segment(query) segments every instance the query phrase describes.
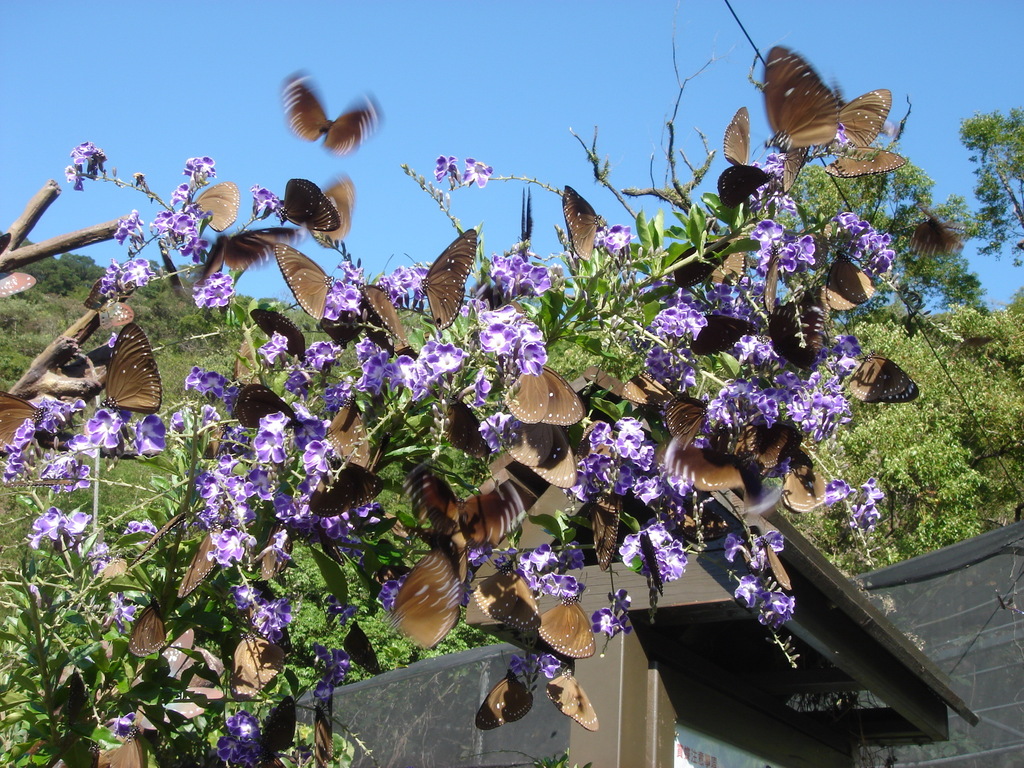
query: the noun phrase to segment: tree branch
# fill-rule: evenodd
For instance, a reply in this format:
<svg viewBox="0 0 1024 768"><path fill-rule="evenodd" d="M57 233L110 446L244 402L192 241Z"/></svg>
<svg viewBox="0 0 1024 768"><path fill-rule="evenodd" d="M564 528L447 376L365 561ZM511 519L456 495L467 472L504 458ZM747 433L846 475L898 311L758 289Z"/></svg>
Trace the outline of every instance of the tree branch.
<svg viewBox="0 0 1024 768"><path fill-rule="evenodd" d="M61 192L61 188L55 180L51 179L31 198L21 216L12 223L9 229L12 239L7 251L14 250L21 244L50 205L54 202Z"/></svg>
<svg viewBox="0 0 1024 768"><path fill-rule="evenodd" d="M100 382L91 378L71 379L51 371L68 362L78 354L81 345L99 326L99 313L91 310L85 314L52 342L47 348L34 359L25 373L11 389L10 393L25 399L31 399L45 394L57 397L72 396L86 398L91 397L102 388Z"/></svg>
<svg viewBox="0 0 1024 768"><path fill-rule="evenodd" d="M49 257L72 251L91 244L111 240L116 232L119 219L109 221L56 237L15 250L8 249L0 258L0 271L10 272L24 266Z"/></svg>

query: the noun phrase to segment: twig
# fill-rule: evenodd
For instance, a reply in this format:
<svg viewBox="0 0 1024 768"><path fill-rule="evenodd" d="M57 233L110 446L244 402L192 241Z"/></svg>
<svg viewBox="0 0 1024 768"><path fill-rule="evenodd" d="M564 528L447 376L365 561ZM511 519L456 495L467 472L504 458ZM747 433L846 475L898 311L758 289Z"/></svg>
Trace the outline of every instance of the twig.
<svg viewBox="0 0 1024 768"><path fill-rule="evenodd" d="M66 253L91 244L111 240L116 232L119 220L117 219L62 235L12 251L8 249L0 258L0 271L12 271L45 258Z"/></svg>
<svg viewBox="0 0 1024 768"><path fill-rule="evenodd" d="M51 179L31 198L22 214L11 224L9 231L12 237L8 250L16 249L24 240L43 214L62 192L58 183Z"/></svg>

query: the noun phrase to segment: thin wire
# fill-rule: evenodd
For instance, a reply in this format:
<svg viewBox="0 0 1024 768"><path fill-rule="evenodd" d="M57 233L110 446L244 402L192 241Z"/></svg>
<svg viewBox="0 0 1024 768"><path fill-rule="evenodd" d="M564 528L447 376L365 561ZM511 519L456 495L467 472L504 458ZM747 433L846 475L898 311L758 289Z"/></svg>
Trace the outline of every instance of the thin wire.
<svg viewBox="0 0 1024 768"><path fill-rule="evenodd" d="M751 45L757 57L762 63L767 65L758 48L747 31L728 0L724 0L725 4L748 41Z"/></svg>

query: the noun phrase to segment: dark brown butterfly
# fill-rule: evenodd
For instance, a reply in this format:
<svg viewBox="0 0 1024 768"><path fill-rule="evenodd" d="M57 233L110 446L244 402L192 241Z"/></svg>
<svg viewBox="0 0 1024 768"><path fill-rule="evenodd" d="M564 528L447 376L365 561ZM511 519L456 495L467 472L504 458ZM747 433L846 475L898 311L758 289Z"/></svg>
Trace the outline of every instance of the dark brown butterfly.
<svg viewBox="0 0 1024 768"><path fill-rule="evenodd" d="M772 177L762 169L752 165L734 165L725 169L720 175L717 182L718 195L723 205L730 208L734 208L745 202L762 186L771 181Z"/></svg>
<svg viewBox="0 0 1024 768"><path fill-rule="evenodd" d="M787 193L791 190L799 173L806 163L808 152L807 148L792 148L785 153L783 164L782 193Z"/></svg>
<svg viewBox="0 0 1024 768"><path fill-rule="evenodd" d="M583 404L578 395L569 383L562 376L552 369L545 366L540 374L522 374L508 400L508 408L514 416L524 423L536 423L541 422L563 426L570 426L581 420L584 414Z"/></svg>
<svg viewBox="0 0 1024 768"><path fill-rule="evenodd" d="M14 439L16 433L26 420L37 422L43 415L43 410L28 401L5 392L0 392L0 451L5 446L11 444Z"/></svg>
<svg viewBox="0 0 1024 768"><path fill-rule="evenodd" d="M371 321L383 328L396 339L395 354L415 357L416 353L411 348L405 328L399 317L395 306L386 292L377 285L368 284L363 286L363 295L372 312Z"/></svg>
<svg viewBox="0 0 1024 768"><path fill-rule="evenodd" d="M565 219L571 247L578 257L585 259L589 258L593 250L598 226L598 217L592 206L570 186L565 186L562 200Z"/></svg>
<svg viewBox="0 0 1024 768"><path fill-rule="evenodd" d="M287 352L300 359L304 359L306 347L306 340L304 334L290 319L278 312L256 308L252 310L250 315L264 333L271 339L276 332L287 339Z"/></svg>
<svg viewBox="0 0 1024 768"><path fill-rule="evenodd" d="M334 281L319 265L297 250L283 243L278 243L273 249L281 271L293 294L302 309L317 320L323 320L327 298Z"/></svg>
<svg viewBox="0 0 1024 768"><path fill-rule="evenodd" d="M664 591L663 578L657 561L656 552L648 531L642 530L640 534L640 545L642 558L647 568L647 578L650 591L653 598L655 592L659 595L663 595Z"/></svg>
<svg viewBox="0 0 1024 768"><path fill-rule="evenodd" d="M825 296L826 303L832 310L848 310L866 302L874 295L875 289L869 276L846 258L837 258L830 269L826 285Z"/></svg>
<svg viewBox="0 0 1024 768"><path fill-rule="evenodd" d="M906 164L906 159L898 154L885 150L873 148L855 148L846 151L832 163L825 167L826 172L835 177L842 178L855 178L867 175L886 173L896 170Z"/></svg>
<svg viewBox="0 0 1024 768"><path fill-rule="evenodd" d="M536 602L526 581L509 564L479 583L473 593L476 602L482 611L493 620L524 632L539 629L541 621Z"/></svg>
<svg viewBox="0 0 1024 768"><path fill-rule="evenodd" d="M754 332L754 326L746 320L725 315L709 314L704 316L707 324L693 340L691 344L691 350L694 354L705 355L726 351L730 349L744 336Z"/></svg>
<svg viewBox="0 0 1024 768"><path fill-rule="evenodd" d="M99 324L101 328L106 329L123 326L133 321L135 316L134 311L129 305L122 302L115 302L99 313Z"/></svg>
<svg viewBox="0 0 1024 768"><path fill-rule="evenodd" d="M434 262L423 279L422 286L427 296L433 322L440 331L448 327L455 321L463 302L467 278L475 260L477 247L477 233L475 229L470 229L458 236L442 253Z"/></svg>
<svg viewBox="0 0 1024 768"><path fill-rule="evenodd" d="M354 402L349 402L339 410L328 428L327 437L336 452L342 459L363 467L368 467L371 458L370 453L370 447L358 407Z"/></svg>
<svg viewBox="0 0 1024 768"><path fill-rule="evenodd" d="M262 725L260 741L261 755L259 759L258 768L284 768L284 764L276 754L288 749L293 745L296 725L296 707L294 699L290 696L286 696L266 717Z"/></svg>
<svg viewBox="0 0 1024 768"><path fill-rule="evenodd" d="M217 561L210 556L216 549L214 537L214 531L210 531L200 543L193 558L185 572L179 587L177 594L179 598L185 598L195 591L216 567Z"/></svg>
<svg viewBox="0 0 1024 768"><path fill-rule="evenodd" d="M736 112L726 129L723 140L724 154L727 160L732 164L738 166L748 165L749 159L749 146L750 134L749 113L746 107L741 107Z"/></svg>
<svg viewBox="0 0 1024 768"><path fill-rule="evenodd" d="M415 565L398 591L390 618L391 624L419 645L429 649L435 647L457 623L460 613L467 562L465 550L457 546L450 537L431 533L427 538L431 548Z"/></svg>
<svg viewBox="0 0 1024 768"><path fill-rule="evenodd" d="M325 148L337 155L345 155L355 150L376 128L379 122L379 111L377 105L368 97L364 98L352 109L333 120L327 119L325 111L312 87L308 77L295 75L285 81L283 93L285 112L291 130L299 137L308 141L315 141L323 135Z"/></svg>
<svg viewBox="0 0 1024 768"><path fill-rule="evenodd" d="M729 523L721 516L702 506L701 510L693 516L684 513L682 531L684 538L688 541L701 544L724 537L729 533Z"/></svg>
<svg viewBox="0 0 1024 768"><path fill-rule="evenodd" d="M947 222L941 220L929 212L925 211L927 218L917 225L909 243L910 249L925 256L930 256L938 254L953 254L962 250L963 244L960 234Z"/></svg>
<svg viewBox="0 0 1024 768"><path fill-rule="evenodd" d="M7 297L27 290L36 284L36 278L30 274L19 272L12 273L0 273L0 298Z"/></svg>
<svg viewBox="0 0 1024 768"><path fill-rule="evenodd" d="M323 483L311 496L309 505L312 512L323 517L329 517L341 514L347 510L364 506L374 500L384 487L379 477L371 471L355 463L348 463L329 484Z"/></svg>
<svg viewBox="0 0 1024 768"><path fill-rule="evenodd" d="M688 396L678 396L669 402L665 410L665 423L670 435L680 443L682 447L686 447L700 430L704 422L706 413L706 406L702 401Z"/></svg>
<svg viewBox="0 0 1024 768"><path fill-rule="evenodd" d="M589 516L593 535L595 551L601 570L607 570L618 549L617 539L622 503L621 497L614 494L603 494L587 504L580 510L580 514Z"/></svg>
<svg viewBox="0 0 1024 768"><path fill-rule="evenodd" d="M789 472L785 475L783 483L782 501L787 507L795 512L809 512L824 503L825 485L824 480L813 468L810 458L803 451L797 451L796 455L791 459Z"/></svg>
<svg viewBox="0 0 1024 768"><path fill-rule="evenodd" d="M734 241L733 237L723 237L707 245L703 252L698 255L696 247L687 248L680 256L676 263L690 259L686 263L673 270L673 279L679 287L689 288L703 281L712 275L722 264L724 258L723 253Z"/></svg>
<svg viewBox="0 0 1024 768"><path fill-rule="evenodd" d="M851 376L849 383L851 393L861 401L872 403L877 402L896 403L912 401L918 397L919 390L914 380L894 362L879 355L870 355L860 363Z"/></svg>
<svg viewBox="0 0 1024 768"><path fill-rule="evenodd" d="M571 598L562 598L560 604L542 613L539 631L540 637L558 653L571 658L586 658L594 655L596 651L596 644L589 620L579 604L579 596Z"/></svg>
<svg viewBox="0 0 1024 768"><path fill-rule="evenodd" d="M722 264L715 268L711 275L712 281L716 283L723 283L729 281L734 282L733 278L738 278L742 276L746 269L746 253L739 251L728 255L725 259Z"/></svg>
<svg viewBox="0 0 1024 768"><path fill-rule="evenodd" d="M357 622L353 621L343 643L344 649L355 662L372 674L379 674L382 670L376 653L367 636Z"/></svg>
<svg viewBox="0 0 1024 768"><path fill-rule="evenodd" d="M478 710L475 719L475 726L481 730L491 730L507 723L517 721L526 715L532 707L533 697L529 690L512 672L508 672L491 690Z"/></svg>
<svg viewBox="0 0 1024 768"><path fill-rule="evenodd" d="M709 491L743 488L745 484L743 465L737 456L708 448L698 447L691 445L683 447L679 441L672 440L665 455L665 465L669 472L690 481L696 490Z"/></svg>
<svg viewBox="0 0 1024 768"><path fill-rule="evenodd" d="M159 602L154 598L135 621L132 630L129 640L128 649L134 656L143 657L161 649L166 643L166 632Z"/></svg>
<svg viewBox="0 0 1024 768"><path fill-rule="evenodd" d="M241 388L236 399L234 407L234 415L243 427L252 428L258 428L260 420L264 417L276 413L283 413L292 421L295 417L295 411L274 392L262 384L247 384Z"/></svg>
<svg viewBox="0 0 1024 768"><path fill-rule="evenodd" d="M642 406L658 406L663 405L671 401L674 395L667 387L645 373L640 373L628 381L623 387L622 396L631 403Z"/></svg>
<svg viewBox="0 0 1024 768"><path fill-rule="evenodd" d="M777 247L773 247L770 253L767 267L763 292L763 301L766 312L770 315L774 312L777 306L778 279L779 273L779 256L780 252Z"/></svg>
<svg viewBox="0 0 1024 768"><path fill-rule="evenodd" d="M434 530L451 536L459 530L469 543L477 545L488 543L495 547L518 526L526 512L522 498L511 481L506 481L489 493L479 494L463 499L457 498L446 482L432 473L426 465L420 465L407 476L404 487L414 510L420 519L429 520Z"/></svg>
<svg viewBox="0 0 1024 768"><path fill-rule="evenodd" d="M562 713L574 720L586 729L593 732L598 730L598 720L596 712L588 697L578 682L570 672L565 673L551 680L546 687L546 692L549 698Z"/></svg>
<svg viewBox="0 0 1024 768"><path fill-rule="evenodd" d="M257 635L245 635L235 648L230 683L232 695L239 700L247 700L254 697L275 679L284 667L285 654L281 647Z"/></svg>
<svg viewBox="0 0 1024 768"><path fill-rule="evenodd" d="M825 326L826 314L822 305L809 295L799 302L792 302L777 306L772 312L769 318L769 334L776 352L792 364L803 369L812 369L825 342Z"/></svg>
<svg viewBox="0 0 1024 768"><path fill-rule="evenodd" d="M744 458L752 458L762 471L769 471L786 459L792 457L799 448L801 441L801 433L789 423L775 422L772 426L748 424L741 431L735 453Z"/></svg>
<svg viewBox="0 0 1024 768"><path fill-rule="evenodd" d="M821 79L810 65L799 55L784 47L776 46L769 52L764 77L764 96L768 122L775 135L772 141L784 150L830 143L835 139L839 120L839 104L836 95Z"/></svg>
<svg viewBox="0 0 1024 768"><path fill-rule="evenodd" d="M273 227L247 231L227 236L221 235L215 242L207 257L200 275L200 282L215 272L219 272L224 264L230 269L245 269L251 266L263 264L272 257L276 243L293 242L299 235L299 230L283 227Z"/></svg>
<svg viewBox="0 0 1024 768"><path fill-rule="evenodd" d="M326 702L317 701L314 708L314 757L316 768L326 768L333 759L334 753L333 744L332 699L328 698Z"/></svg>
<svg viewBox="0 0 1024 768"><path fill-rule="evenodd" d="M352 219L356 196L354 185L350 178L346 176L339 176L332 185L324 190L324 194L333 202L339 217L339 224L336 229L324 232L323 235L336 244L346 237L351 229Z"/></svg>
<svg viewBox="0 0 1024 768"><path fill-rule="evenodd" d="M151 345L146 335L136 323L129 323L118 334L107 369L106 382L106 396L102 407L122 409L145 414L152 414L159 410L162 399L162 385Z"/></svg>
<svg viewBox="0 0 1024 768"><path fill-rule="evenodd" d="M334 202L313 182L305 179L293 178L288 181L282 204L281 212L285 219L301 226L305 226L312 230L323 232L328 232L338 229L341 223L340 215Z"/></svg>
<svg viewBox="0 0 1024 768"><path fill-rule="evenodd" d="M567 489L575 485L577 477L577 461L570 446L565 428L543 422L535 424L521 424L516 432L516 436L509 448L509 454L523 465L527 466L550 483L560 488Z"/></svg>
<svg viewBox="0 0 1024 768"><path fill-rule="evenodd" d="M461 401L457 400L451 402L448 407L446 424L447 436L453 446L476 458L485 458L490 455L490 448L480 432L480 422L467 404Z"/></svg>
<svg viewBox="0 0 1024 768"><path fill-rule="evenodd" d="M269 581L282 573L290 560L290 557L286 557L279 553L275 547L278 543L278 538L284 531L285 535L283 547L284 555L290 555L293 544L293 538L286 533L287 529L283 524L276 524L270 531L266 546L257 557L260 567L261 578L265 581Z"/></svg>
<svg viewBox="0 0 1024 768"><path fill-rule="evenodd" d="M65 728L69 731L77 722L80 714L88 699L88 694L78 670L74 670L68 677L66 685L66 698L60 712Z"/></svg>
<svg viewBox="0 0 1024 768"><path fill-rule="evenodd" d="M859 147L867 147L873 143L883 128L892 105L892 93L887 89L879 89L864 94L843 105L838 114L838 122L844 126L845 135L850 142Z"/></svg>
<svg viewBox="0 0 1024 768"><path fill-rule="evenodd" d="M193 202L201 211L210 213L209 226L217 232L222 232L233 224L236 220L240 204L240 193L236 184L228 181L216 184L205 189Z"/></svg>
<svg viewBox="0 0 1024 768"><path fill-rule="evenodd" d="M130 731L128 736L122 745L114 749L105 751L97 756L95 765L99 768L146 768L147 764L145 742L138 728L133 726Z"/></svg>

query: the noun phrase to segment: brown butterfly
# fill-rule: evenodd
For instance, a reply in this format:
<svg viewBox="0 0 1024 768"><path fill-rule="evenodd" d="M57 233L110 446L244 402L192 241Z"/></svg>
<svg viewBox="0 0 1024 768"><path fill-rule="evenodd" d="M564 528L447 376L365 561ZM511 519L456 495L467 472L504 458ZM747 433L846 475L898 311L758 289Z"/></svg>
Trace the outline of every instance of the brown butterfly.
<svg viewBox="0 0 1024 768"><path fill-rule="evenodd" d="M892 105L892 93L887 89L878 89L864 94L843 105L838 114L838 122L844 126L844 131L848 140L858 147L867 147L873 143L883 128Z"/></svg>
<svg viewBox="0 0 1024 768"><path fill-rule="evenodd" d="M539 629L541 620L536 602L525 580L508 564L478 584L473 593L476 602L482 611L493 620L524 632Z"/></svg>
<svg viewBox="0 0 1024 768"><path fill-rule="evenodd" d="M802 57L786 48L776 45L769 53L764 76L764 96L768 122L775 135L772 141L784 150L830 143L835 139L839 120L839 104L836 95L821 79L810 65Z"/></svg>
<svg viewBox="0 0 1024 768"><path fill-rule="evenodd" d="M26 420L31 420L36 423L43 417L44 411L30 402L14 395L4 392L0 392L0 449L7 445L11 444L17 431L21 428Z"/></svg>
<svg viewBox="0 0 1024 768"><path fill-rule="evenodd" d="M855 148L846 151L832 163L825 167L826 172L833 176L841 178L855 178L867 175L886 173L896 170L906 164L906 159L898 154L885 150L873 148Z"/></svg>
<svg viewBox="0 0 1024 768"><path fill-rule="evenodd" d="M336 243L346 238L351 228L352 218L356 196L354 185L350 178L346 176L339 176L332 185L324 190L324 194L332 201L338 213L339 223L336 229L324 232L323 235L331 241Z"/></svg>
<svg viewBox="0 0 1024 768"><path fill-rule="evenodd" d="M135 316L134 311L129 305L122 302L115 302L99 313L99 324L101 328L106 329L123 326L133 321Z"/></svg>
<svg viewBox="0 0 1024 768"><path fill-rule="evenodd" d="M841 311L851 309L871 299L875 292L874 286L869 276L847 258L837 258L830 269L826 285L825 296L826 304L832 309Z"/></svg>
<svg viewBox="0 0 1024 768"><path fill-rule="evenodd" d="M105 751L95 757L97 768L146 768L147 763L145 742L138 728L133 726L130 731L128 736L122 745L114 749Z"/></svg>
<svg viewBox="0 0 1024 768"><path fill-rule="evenodd" d="M468 565L465 550L455 544L449 536L434 533L426 535L431 549L417 562L398 591L390 618L391 625L424 648L434 648L458 622L462 601L464 580Z"/></svg>
<svg viewBox="0 0 1024 768"><path fill-rule="evenodd" d="M824 307L812 296L807 296L804 300L780 305L773 310L769 318L769 334L776 352L792 364L803 369L812 369L825 342L825 325L826 315Z"/></svg>
<svg viewBox="0 0 1024 768"><path fill-rule="evenodd" d="M440 331L448 327L454 322L464 301L465 285L470 271L475 260L477 247L477 233L475 229L470 229L461 234L441 254L434 262L423 279L422 286L427 296L433 322Z"/></svg>
<svg viewBox="0 0 1024 768"><path fill-rule="evenodd" d="M960 234L947 222L941 220L932 213L925 211L926 219L917 225L909 243L910 249L923 255L930 256L938 254L953 254L962 250L963 244Z"/></svg>
<svg viewBox="0 0 1024 768"><path fill-rule="evenodd" d="M491 690L478 710L475 719L475 726L481 730L491 730L507 723L517 721L526 715L532 707L533 697L529 690L512 672L508 672Z"/></svg>
<svg viewBox="0 0 1024 768"><path fill-rule="evenodd" d="M287 352L301 360L305 358L306 342L304 334L290 319L278 312L256 308L250 312L251 317L265 334L271 339L276 332L287 339Z"/></svg>
<svg viewBox="0 0 1024 768"><path fill-rule="evenodd" d="M274 548L278 535L287 530L283 524L276 524L270 531L266 546L257 557L260 567L261 578L265 581L269 581L282 573L291 559L283 556ZM285 555L290 555L293 544L293 538L287 534L282 548Z"/></svg>
<svg viewBox="0 0 1024 768"><path fill-rule="evenodd" d="M673 271L673 278L676 284L680 287L688 288L700 283L712 275L720 268L725 257L723 253L734 243L734 238L728 237L722 237L706 246L702 253L698 255L696 246L692 246L683 251L676 263L687 261Z"/></svg>
<svg viewBox="0 0 1024 768"><path fill-rule="evenodd" d="M179 587L177 594L179 598L185 598L195 591L216 567L217 561L210 556L215 550L214 531L210 531L200 543L193 558L185 572Z"/></svg>
<svg viewBox="0 0 1024 768"><path fill-rule="evenodd" d="M562 713L574 720L587 730L592 731L598 731L598 720L596 712L586 693L571 673L567 672L551 680L546 687L546 692L549 698Z"/></svg>
<svg viewBox="0 0 1024 768"><path fill-rule="evenodd" d="M749 112L746 107L742 107L737 110L726 129L723 140L724 154L726 158L732 165L748 165L749 159L750 126L749 119Z"/></svg>
<svg viewBox="0 0 1024 768"><path fill-rule="evenodd" d="M594 544L599 566L602 570L607 570L618 549L617 537L622 504L621 496L613 494L603 494L580 509L580 514L589 517L593 534Z"/></svg>
<svg viewBox="0 0 1024 768"><path fill-rule="evenodd" d="M879 355L870 355L862 361L854 371L849 382L850 392L860 400L868 403L879 402L894 403L908 402L917 398L920 392L914 380L894 362Z"/></svg>
<svg viewBox="0 0 1024 768"><path fill-rule="evenodd" d="M28 273L18 272L12 273L0 273L0 298L4 298L27 290L36 284L36 278Z"/></svg>
<svg viewBox="0 0 1024 768"><path fill-rule="evenodd" d="M448 439L453 446L476 458L485 458L490 455L490 448L480 432L480 422L468 405L458 399L450 403L448 407L446 425Z"/></svg>
<svg viewBox="0 0 1024 768"><path fill-rule="evenodd" d="M786 194L791 190L799 173L806 163L808 152L807 148L791 148L785 154L783 164L782 193Z"/></svg>
<svg viewBox="0 0 1024 768"><path fill-rule="evenodd" d="M512 414L521 421L529 424L541 422L563 426L571 426L583 418L584 408L579 396L568 382L554 370L545 366L540 374L522 374L508 400L508 407Z"/></svg>
<svg viewBox="0 0 1024 768"><path fill-rule="evenodd" d="M744 465L737 456L708 448L699 447L691 445L683 447L679 441L672 440L665 455L665 465L671 474L680 476L690 481L696 490L709 491L742 488L746 485Z"/></svg>
<svg viewBox="0 0 1024 768"><path fill-rule="evenodd" d="M384 487L379 477L371 471L355 463L350 463L337 473L336 477L330 483L324 482L312 495L309 502L310 510L315 514L325 517L338 515L350 509L357 508L368 504L376 498Z"/></svg>
<svg viewBox="0 0 1024 768"><path fill-rule="evenodd" d="M286 244L279 243L274 246L274 251L279 267L295 298L304 311L317 320L323 320L328 295L334 282L319 265L297 250Z"/></svg>
<svg viewBox="0 0 1024 768"><path fill-rule="evenodd" d="M243 427L252 428L258 428L260 420L264 417L276 413L283 413L292 421L295 417L295 412L291 407L269 388L261 384L247 384L241 388L237 396L234 407L234 415Z"/></svg>
<svg viewBox="0 0 1024 768"><path fill-rule="evenodd" d="M395 338L396 342L394 350L396 355L407 355L411 357L416 357L415 351L411 348L405 328L399 317L395 306L386 292L377 285L368 284L363 286L363 296L372 311L370 321L383 328Z"/></svg>
<svg viewBox="0 0 1024 768"><path fill-rule="evenodd" d="M162 399L162 385L151 345L144 331L136 323L128 323L118 335L107 367L106 384L106 396L102 407L129 410L137 413L152 414L159 410Z"/></svg>
<svg viewBox="0 0 1024 768"><path fill-rule="evenodd" d="M257 635L250 634L243 637L235 648L230 683L232 695L239 700L247 700L254 697L275 679L284 667L285 654L281 647Z"/></svg>
<svg viewBox="0 0 1024 768"><path fill-rule="evenodd" d="M372 674L379 674L382 670L377 655L364 631L354 620L343 643L343 648L356 663Z"/></svg>
<svg viewBox="0 0 1024 768"><path fill-rule="evenodd" d="M824 503L825 485L824 480L813 468L810 458L803 451L797 451L796 455L791 458L790 471L785 475L783 483L782 501L790 509L795 512L809 512Z"/></svg>
<svg viewBox="0 0 1024 768"><path fill-rule="evenodd" d="M771 176L761 168L751 165L734 165L725 169L720 175L717 182L717 189L720 201L725 207L734 208L747 201L758 189L772 180Z"/></svg>
<svg viewBox="0 0 1024 768"><path fill-rule="evenodd" d="M509 448L509 454L516 460L528 467L556 487L567 489L575 485L577 478L577 461L570 446L565 428L555 425L541 422L536 424L521 424L516 432L516 436Z"/></svg>
<svg viewBox="0 0 1024 768"><path fill-rule="evenodd" d="M677 396L671 400L665 409L664 417L666 426L670 435L680 443L681 447L686 447L701 429L704 423L706 414L706 406L702 401L688 396Z"/></svg>
<svg viewBox="0 0 1024 768"><path fill-rule="evenodd" d="M744 336L754 332L754 326L749 322L740 318L715 314L704 315L707 324L693 340L691 344L691 350L694 354L705 355L726 351L730 349Z"/></svg>
<svg viewBox="0 0 1024 768"><path fill-rule="evenodd" d="M791 425L783 422L776 422L772 426L748 424L741 431L735 452L740 456L752 458L763 472L771 470L784 460L793 456L798 449L802 439L799 431Z"/></svg>
<svg viewBox="0 0 1024 768"><path fill-rule="evenodd" d="M571 598L562 598L560 604L542 613L539 631L540 637L558 653L571 658L588 658L596 653L596 644L589 620L579 604L579 596Z"/></svg>
<svg viewBox="0 0 1024 768"><path fill-rule="evenodd" d="M291 130L299 137L308 141L316 141L323 135L325 148L337 155L345 155L355 150L376 128L379 122L379 109L372 99L365 97L352 109L333 120L327 119L325 111L312 87L308 77L294 75L285 81L283 93L285 112Z"/></svg>
<svg viewBox="0 0 1024 768"><path fill-rule="evenodd" d="M132 630L129 640L128 649L135 656L143 657L161 649L166 643L166 632L159 602L154 598L147 607L135 621Z"/></svg>
<svg viewBox="0 0 1024 768"><path fill-rule="evenodd" d="M338 229L341 224L340 214L336 205L314 182L305 179L293 178L287 182L281 210L283 216L287 220L315 231L328 232Z"/></svg>
<svg viewBox="0 0 1024 768"><path fill-rule="evenodd" d="M314 757L316 768L326 768L331 762L334 756L333 741L332 704L332 699L328 698L326 702L317 701L314 708Z"/></svg>
<svg viewBox="0 0 1024 768"><path fill-rule="evenodd" d="M270 259L274 252L274 248L277 243L293 242L299 236L299 230L283 227L273 227L247 231L231 235L218 237L208 255L200 274L200 282L215 272L219 272L225 264L230 269L245 269L251 266L263 264Z"/></svg>
<svg viewBox="0 0 1024 768"><path fill-rule="evenodd" d="M217 232L222 232L233 224L236 220L240 204L240 193L236 184L230 181L218 183L207 188L194 200L195 205L202 211L210 214L209 226Z"/></svg>
<svg viewBox="0 0 1024 768"><path fill-rule="evenodd" d="M296 723L296 707L294 699L290 696L286 696L278 706L271 710L262 724L260 741L261 755L258 768L284 768L284 764L276 754L286 750L293 746Z"/></svg>
<svg viewBox="0 0 1024 768"><path fill-rule="evenodd" d="M598 226L598 217L592 206L570 186L565 186L562 200L565 219L571 247L578 257L585 259L589 258L593 250Z"/></svg>
<svg viewBox="0 0 1024 768"><path fill-rule="evenodd" d="M359 410L355 403L351 401L340 409L332 421L327 432L327 437L336 452L342 459L365 468L369 466L370 460L370 447L366 433Z"/></svg>

